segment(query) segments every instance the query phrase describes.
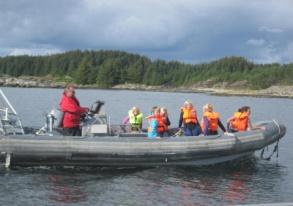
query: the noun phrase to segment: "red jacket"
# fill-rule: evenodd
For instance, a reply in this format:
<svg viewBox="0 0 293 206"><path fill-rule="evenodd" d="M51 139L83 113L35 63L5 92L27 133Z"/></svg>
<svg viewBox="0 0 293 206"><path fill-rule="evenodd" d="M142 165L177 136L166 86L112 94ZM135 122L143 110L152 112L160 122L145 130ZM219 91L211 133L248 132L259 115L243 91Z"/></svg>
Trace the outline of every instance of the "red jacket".
<svg viewBox="0 0 293 206"><path fill-rule="evenodd" d="M64 112L63 120L63 124L62 127L65 128L70 128L77 127L81 124L80 123L81 114L87 112L88 109L86 108L80 107L79 102L75 97L69 97L64 94L60 102L60 107L62 112Z"/></svg>

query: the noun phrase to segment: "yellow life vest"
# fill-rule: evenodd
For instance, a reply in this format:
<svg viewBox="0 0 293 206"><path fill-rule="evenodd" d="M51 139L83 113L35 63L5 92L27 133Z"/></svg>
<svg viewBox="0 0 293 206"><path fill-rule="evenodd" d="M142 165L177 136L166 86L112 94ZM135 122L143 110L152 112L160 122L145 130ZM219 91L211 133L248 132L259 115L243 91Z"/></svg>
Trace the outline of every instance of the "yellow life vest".
<svg viewBox="0 0 293 206"><path fill-rule="evenodd" d="M129 110L128 115L129 113L129 123L130 123L132 127L140 127L141 123L142 124L143 115L144 114L140 113L139 114L135 116L132 111L133 110Z"/></svg>
<svg viewBox="0 0 293 206"><path fill-rule="evenodd" d="M187 109L183 107L184 108L181 108L182 113L183 111L183 123L186 124L191 123L196 124L198 122L197 118L197 114L195 110L193 109Z"/></svg>

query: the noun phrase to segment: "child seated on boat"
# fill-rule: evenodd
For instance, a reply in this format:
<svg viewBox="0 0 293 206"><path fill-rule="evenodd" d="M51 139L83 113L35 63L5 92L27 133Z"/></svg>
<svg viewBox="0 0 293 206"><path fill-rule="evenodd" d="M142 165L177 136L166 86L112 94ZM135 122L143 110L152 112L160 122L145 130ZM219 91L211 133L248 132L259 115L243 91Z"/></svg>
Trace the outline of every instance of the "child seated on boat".
<svg viewBox="0 0 293 206"><path fill-rule="evenodd" d="M131 110L128 111L128 116L123 119L123 124L125 125L129 123L130 125L131 131L132 131L136 132L141 131L142 127L142 123L143 115L138 107L134 106Z"/></svg>
<svg viewBox="0 0 293 206"><path fill-rule="evenodd" d="M218 128L220 127L224 133L226 130L221 121L219 113L215 112L212 104L205 104L203 108L203 115L202 119L201 126L203 133L205 136L210 135L217 135L218 133Z"/></svg>
<svg viewBox="0 0 293 206"><path fill-rule="evenodd" d="M252 125L250 119L251 110L249 106L244 106L240 108L239 108L237 112L235 112L233 116L228 119L227 124L227 128L229 132L238 132L250 130L252 129Z"/></svg>
<svg viewBox="0 0 293 206"><path fill-rule="evenodd" d="M161 107L160 110L161 125L162 124L163 124L162 127L162 131L159 131L159 136L162 137L171 135L169 134L168 125L169 127L171 123L168 116L168 112L166 108L165 107Z"/></svg>
<svg viewBox="0 0 293 206"><path fill-rule="evenodd" d="M155 106L155 107L152 108L152 114L147 117L146 117L148 121L149 125L148 130L148 137L149 139L153 139L160 138L159 135L158 129L159 123L158 119L160 118L160 108Z"/></svg>
<svg viewBox="0 0 293 206"><path fill-rule="evenodd" d="M179 121L179 128L181 128L183 122L184 126L184 135L187 136L197 136L201 134L201 128L198 121L197 114L196 110L191 101L187 100L186 102L185 100L183 107L181 107L181 111Z"/></svg>

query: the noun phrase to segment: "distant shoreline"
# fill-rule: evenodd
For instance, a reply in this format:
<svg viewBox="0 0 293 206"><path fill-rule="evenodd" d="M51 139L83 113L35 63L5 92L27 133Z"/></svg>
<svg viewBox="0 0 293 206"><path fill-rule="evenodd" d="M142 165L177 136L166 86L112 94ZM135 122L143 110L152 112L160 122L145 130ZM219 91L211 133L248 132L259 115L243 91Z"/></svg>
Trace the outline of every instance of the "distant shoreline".
<svg viewBox="0 0 293 206"><path fill-rule="evenodd" d="M188 86L174 87L158 86L154 86L139 84L123 84L117 85L109 88L102 88L95 85L77 85L78 88L83 89L104 89L121 90L144 91L172 92L200 93L211 94L211 95L232 96L241 96L264 97L289 98L293 98L293 86L283 86L275 85L270 87L266 89L257 90L245 89L229 89L225 88L203 87L194 86L186 87ZM0 77L0 87L8 87L31 88L63 88L66 86L67 82L56 82L50 78L42 77L36 77L25 76L21 77Z"/></svg>
<svg viewBox="0 0 293 206"><path fill-rule="evenodd" d="M293 86L272 86L266 89L259 90L243 89L233 89L206 87L176 87L178 88L173 87L155 86L151 86L135 84L124 84L120 85L117 85L111 88L114 89L118 89L142 91L153 91L172 92L176 92L197 93L201 93L214 95L225 96L250 96L254 97L283 98L293 98Z"/></svg>

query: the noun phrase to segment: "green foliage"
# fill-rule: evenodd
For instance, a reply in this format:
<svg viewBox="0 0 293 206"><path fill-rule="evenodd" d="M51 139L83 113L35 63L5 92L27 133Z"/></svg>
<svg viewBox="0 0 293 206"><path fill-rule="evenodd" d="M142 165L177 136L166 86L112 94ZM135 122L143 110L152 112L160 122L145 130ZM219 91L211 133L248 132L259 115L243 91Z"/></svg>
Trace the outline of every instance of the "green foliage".
<svg viewBox="0 0 293 206"><path fill-rule="evenodd" d="M151 63L147 58L139 58L134 64L130 65L128 69L127 70L127 77L126 81L130 83L139 83L143 82L143 77L145 73L146 69Z"/></svg>
<svg viewBox="0 0 293 206"><path fill-rule="evenodd" d="M107 61L100 66L97 78L97 85L98 85L103 88L107 88L113 86L115 83L115 74L116 76L115 68L113 68L113 62L111 61Z"/></svg>
<svg viewBox="0 0 293 206"><path fill-rule="evenodd" d="M161 60L156 60L152 61L146 57L119 51L83 51L77 50L59 54L44 56L14 56L0 57L0 75L21 76L21 75L42 76L50 75L56 80L62 80L67 82L72 81L82 85L95 84L104 88L108 88L118 84L133 83L152 85L162 85L174 87L178 86L191 85L199 82L208 80L214 83L226 82L231 83L245 80L249 87L257 89L266 88L274 84L289 85L293 85L293 64L255 64L242 57L226 57L209 63L192 65L193 64L186 64L175 61L168 62Z"/></svg>
<svg viewBox="0 0 293 206"><path fill-rule="evenodd" d="M78 67L76 71L75 80L78 84L82 84L85 85L90 83L89 80L90 80L90 76L87 74L90 74L91 68L92 65L91 65L89 61L86 60L88 59L83 59Z"/></svg>

